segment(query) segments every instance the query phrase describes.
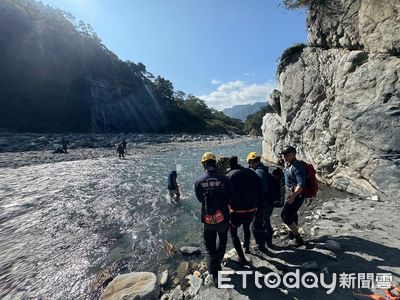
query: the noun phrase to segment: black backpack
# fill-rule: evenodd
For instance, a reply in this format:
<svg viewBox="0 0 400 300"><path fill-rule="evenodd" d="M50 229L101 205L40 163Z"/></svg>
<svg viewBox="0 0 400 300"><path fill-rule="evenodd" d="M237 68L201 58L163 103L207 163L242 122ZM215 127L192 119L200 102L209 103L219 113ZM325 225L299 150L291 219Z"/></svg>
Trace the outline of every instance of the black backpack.
<svg viewBox="0 0 400 300"><path fill-rule="evenodd" d="M270 174L268 171L268 195L270 203L275 207L283 207L285 202L285 186L284 175L283 171L279 168L275 168Z"/></svg>

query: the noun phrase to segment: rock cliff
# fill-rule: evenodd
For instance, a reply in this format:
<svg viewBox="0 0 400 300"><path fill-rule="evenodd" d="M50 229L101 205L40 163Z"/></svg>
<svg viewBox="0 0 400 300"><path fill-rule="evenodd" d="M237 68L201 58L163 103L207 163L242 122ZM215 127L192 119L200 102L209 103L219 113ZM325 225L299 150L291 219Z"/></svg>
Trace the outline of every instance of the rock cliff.
<svg viewBox="0 0 400 300"><path fill-rule="evenodd" d="M278 70L278 87L270 94L270 103L275 112L267 114L264 118L262 127L264 139L263 144L264 158L271 161L276 161L283 146L290 144L297 147L300 157L311 162L316 166L321 180L337 188L361 195L381 193L389 195L397 191L400 186L400 46L400 2L388 0L335 0L331 1L313 0L310 6L307 22L309 45L298 45L284 52Z"/></svg>

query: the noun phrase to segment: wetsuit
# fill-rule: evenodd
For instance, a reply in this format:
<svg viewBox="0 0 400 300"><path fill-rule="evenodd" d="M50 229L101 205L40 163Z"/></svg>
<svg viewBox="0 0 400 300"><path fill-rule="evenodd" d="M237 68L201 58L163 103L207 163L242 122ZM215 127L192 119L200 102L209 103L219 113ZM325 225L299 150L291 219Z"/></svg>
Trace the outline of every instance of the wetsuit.
<svg viewBox="0 0 400 300"><path fill-rule="evenodd" d="M195 182L195 193L197 198L202 205L201 210L201 222L204 223L204 231L203 233L206 250L206 258L208 270L210 274L217 278L218 272L221 268L221 263L226 249L227 239L227 235L229 227L229 209L228 204L234 195L234 192L232 186L227 177L217 174L216 170L209 170ZM217 210L221 211L224 217L223 221L217 224L207 224L205 221L205 216L216 214ZM217 234L219 238L219 244L217 247Z"/></svg>
<svg viewBox="0 0 400 300"><path fill-rule="evenodd" d="M179 190L175 184L177 176L177 172L175 171L171 171L168 176L168 189L169 193L172 198L176 197L179 198Z"/></svg>

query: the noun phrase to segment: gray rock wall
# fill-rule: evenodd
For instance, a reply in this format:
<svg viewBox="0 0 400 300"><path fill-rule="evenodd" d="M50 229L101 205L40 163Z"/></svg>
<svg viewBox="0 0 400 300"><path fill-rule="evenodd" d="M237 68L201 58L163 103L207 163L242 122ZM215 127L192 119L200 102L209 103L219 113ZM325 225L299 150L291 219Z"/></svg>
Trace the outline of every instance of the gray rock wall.
<svg viewBox="0 0 400 300"><path fill-rule="evenodd" d="M360 195L367 195L379 193L390 194L397 192L400 186L400 53L400 17L400 1L350 0L321 1L328 4L312 4L308 18L309 46L304 48L299 58L284 68L278 77L279 83L277 89L270 95L270 102L276 113L266 115L262 126L264 138L264 158L275 162L278 158L277 154L284 145L291 144L298 148L300 157L313 163L317 168L320 179L333 186Z"/></svg>

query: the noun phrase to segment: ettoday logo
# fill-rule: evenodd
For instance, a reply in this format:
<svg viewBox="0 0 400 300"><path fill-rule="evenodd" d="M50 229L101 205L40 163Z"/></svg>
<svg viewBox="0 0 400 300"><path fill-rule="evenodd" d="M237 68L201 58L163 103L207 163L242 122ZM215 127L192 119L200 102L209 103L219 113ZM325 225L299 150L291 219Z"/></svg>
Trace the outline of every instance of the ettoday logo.
<svg viewBox="0 0 400 300"><path fill-rule="evenodd" d="M231 278L228 276L236 274L242 277L242 288L246 289L250 278L254 276L254 285L259 289L263 288L263 285L268 288L275 289L279 287L284 287L290 289L300 289L301 287L309 289L322 287L327 290L326 293L330 294L335 290L339 282L339 287L352 289L366 287L388 288L390 286L392 278L392 274L388 273L380 273L376 274L372 273L343 273L339 274L339 280L337 274L333 273L329 275L329 279L325 278L325 273L316 274L312 272L308 272L301 274L299 269L297 269L293 272L288 272L282 276L279 274L272 272L265 274L265 275L257 271L219 271L217 284L219 288L232 288L236 287L231 283Z"/></svg>

